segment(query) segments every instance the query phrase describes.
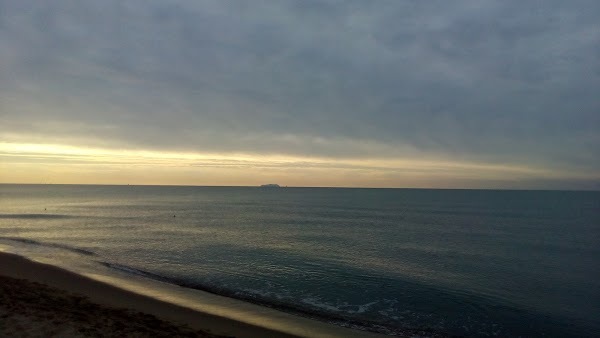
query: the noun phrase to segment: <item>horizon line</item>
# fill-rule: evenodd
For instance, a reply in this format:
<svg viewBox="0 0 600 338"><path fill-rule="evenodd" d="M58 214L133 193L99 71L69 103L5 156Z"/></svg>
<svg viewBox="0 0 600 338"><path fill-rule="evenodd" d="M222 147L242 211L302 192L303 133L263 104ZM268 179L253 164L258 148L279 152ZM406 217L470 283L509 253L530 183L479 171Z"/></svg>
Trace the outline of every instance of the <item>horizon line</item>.
<svg viewBox="0 0 600 338"><path fill-rule="evenodd" d="M493 191L551 191L574 192L600 192L600 189L549 189L539 188L535 189L529 188L452 188L442 187L438 188L424 187L368 187L346 186L289 186L281 185L277 188L272 188L269 190L287 189L285 188L300 189L306 188L315 189L385 189L390 190L394 189L401 190L470 190ZM265 188L258 185L190 185L168 184L120 184L98 183L22 183L0 182L0 185L51 185L74 186L115 186L150 187L195 187L218 188Z"/></svg>

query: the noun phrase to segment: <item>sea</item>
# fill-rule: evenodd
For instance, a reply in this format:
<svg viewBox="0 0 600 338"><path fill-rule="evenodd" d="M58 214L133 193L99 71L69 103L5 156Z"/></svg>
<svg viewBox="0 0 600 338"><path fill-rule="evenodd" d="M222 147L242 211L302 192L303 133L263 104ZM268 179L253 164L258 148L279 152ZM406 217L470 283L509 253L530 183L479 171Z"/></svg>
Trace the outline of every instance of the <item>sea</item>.
<svg viewBox="0 0 600 338"><path fill-rule="evenodd" d="M22 185L4 184L0 186L0 249L69 267L105 270L230 297L293 314L360 330L400 336L531 337L600 337L600 191L547 191L233 187L68 185Z"/></svg>

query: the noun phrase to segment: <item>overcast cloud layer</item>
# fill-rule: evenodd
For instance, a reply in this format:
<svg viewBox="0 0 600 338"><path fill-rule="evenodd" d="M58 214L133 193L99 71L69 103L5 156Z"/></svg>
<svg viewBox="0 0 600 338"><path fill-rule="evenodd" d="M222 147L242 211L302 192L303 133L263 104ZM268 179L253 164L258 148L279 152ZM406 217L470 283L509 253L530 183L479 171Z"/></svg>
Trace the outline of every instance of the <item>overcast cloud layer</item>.
<svg viewBox="0 0 600 338"><path fill-rule="evenodd" d="M0 140L12 142L40 142L128 148L206 152L236 152L344 158L440 158L491 163L510 163L568 170L599 176L600 164L600 1L269 1L18 1L0 1Z"/></svg>

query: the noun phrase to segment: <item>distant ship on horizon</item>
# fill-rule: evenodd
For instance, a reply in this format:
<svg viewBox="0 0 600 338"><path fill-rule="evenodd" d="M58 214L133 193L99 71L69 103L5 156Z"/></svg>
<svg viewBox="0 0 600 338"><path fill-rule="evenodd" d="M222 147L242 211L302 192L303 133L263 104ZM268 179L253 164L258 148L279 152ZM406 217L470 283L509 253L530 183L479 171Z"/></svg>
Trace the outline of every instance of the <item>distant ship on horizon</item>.
<svg viewBox="0 0 600 338"><path fill-rule="evenodd" d="M264 184L259 187L266 188L280 188L281 186L277 184Z"/></svg>

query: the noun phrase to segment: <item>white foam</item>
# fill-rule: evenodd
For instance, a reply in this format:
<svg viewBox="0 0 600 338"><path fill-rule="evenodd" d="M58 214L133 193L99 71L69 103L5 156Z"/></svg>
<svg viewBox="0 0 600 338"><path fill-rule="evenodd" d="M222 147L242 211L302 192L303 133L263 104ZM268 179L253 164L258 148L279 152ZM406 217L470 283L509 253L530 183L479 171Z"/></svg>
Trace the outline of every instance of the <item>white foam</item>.
<svg viewBox="0 0 600 338"><path fill-rule="evenodd" d="M306 304L311 305L318 308L323 309L330 311L339 313L341 312L349 314L358 314L363 313L369 310L369 308L378 303L379 303L379 300L363 304L350 304L346 302L336 305L332 305L327 303L316 297L308 297L301 300Z"/></svg>

